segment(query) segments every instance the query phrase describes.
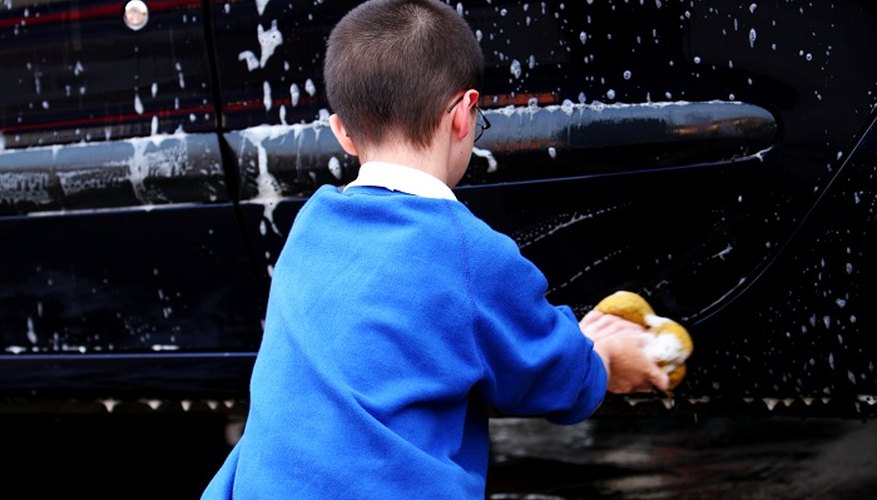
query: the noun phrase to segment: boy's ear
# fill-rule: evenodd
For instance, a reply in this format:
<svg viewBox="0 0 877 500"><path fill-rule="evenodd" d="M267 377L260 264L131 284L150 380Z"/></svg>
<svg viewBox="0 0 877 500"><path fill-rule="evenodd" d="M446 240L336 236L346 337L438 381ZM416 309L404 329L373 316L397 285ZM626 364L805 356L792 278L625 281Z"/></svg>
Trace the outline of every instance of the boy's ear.
<svg viewBox="0 0 877 500"><path fill-rule="evenodd" d="M345 127L340 117L336 114L330 114L329 121L330 127L334 135L346 153L352 156L358 156L358 150L356 146L348 135Z"/></svg>
<svg viewBox="0 0 877 500"><path fill-rule="evenodd" d="M476 90L469 90L466 94L461 102L454 108L452 122L452 133L458 139L464 139L469 133L472 123L473 106L477 101L479 94Z"/></svg>

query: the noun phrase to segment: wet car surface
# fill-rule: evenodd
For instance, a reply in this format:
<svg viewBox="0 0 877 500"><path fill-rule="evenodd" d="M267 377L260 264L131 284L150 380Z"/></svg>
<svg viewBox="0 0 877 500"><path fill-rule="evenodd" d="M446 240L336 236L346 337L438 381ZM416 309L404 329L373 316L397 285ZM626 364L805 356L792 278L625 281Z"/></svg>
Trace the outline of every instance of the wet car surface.
<svg viewBox="0 0 877 500"><path fill-rule="evenodd" d="M867 416L877 408L877 375L874 364L872 258L875 201L877 69L873 47L877 13L871 2L700 2L460 2L455 8L471 25L486 55L487 78L481 105L495 125L479 144L457 196L477 215L512 237L549 278L549 299L583 314L607 293L624 288L644 294L659 312L687 325L697 347L673 408L713 406L718 413L745 413L765 400L810 415ZM321 74L324 40L334 23L355 3L147 1L146 25L126 26L121 3L57 0L0 4L0 138L0 345L1 391L7 400L152 401L246 399L246 382L258 343L271 269L298 210L319 184L344 184L356 176L356 160L345 155L328 132Z"/></svg>

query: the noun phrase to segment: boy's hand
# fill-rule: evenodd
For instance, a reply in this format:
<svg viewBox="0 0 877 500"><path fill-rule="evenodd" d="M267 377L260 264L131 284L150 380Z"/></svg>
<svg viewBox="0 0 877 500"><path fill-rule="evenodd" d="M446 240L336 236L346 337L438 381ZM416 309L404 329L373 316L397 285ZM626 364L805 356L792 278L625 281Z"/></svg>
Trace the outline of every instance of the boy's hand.
<svg viewBox="0 0 877 500"><path fill-rule="evenodd" d="M622 332L645 332L645 328L641 325L612 314L605 314L596 310L592 310L585 315L579 323L580 328L585 335L595 342L605 337Z"/></svg>
<svg viewBox="0 0 877 500"><path fill-rule="evenodd" d="M645 354L643 347L651 338L650 334L644 333L645 329L641 325L625 320L613 315L604 314L597 311L591 311L579 322L583 333L594 341L594 348L601 357L608 372L607 392L617 393L648 392L655 388L666 390L669 384L669 377L660 367Z"/></svg>

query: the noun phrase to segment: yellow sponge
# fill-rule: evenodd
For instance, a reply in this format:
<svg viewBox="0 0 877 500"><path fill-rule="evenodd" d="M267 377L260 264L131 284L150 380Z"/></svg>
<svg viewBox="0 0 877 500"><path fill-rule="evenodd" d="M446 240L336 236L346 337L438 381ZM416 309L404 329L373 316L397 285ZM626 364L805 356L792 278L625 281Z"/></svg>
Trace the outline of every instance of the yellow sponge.
<svg viewBox="0 0 877 500"><path fill-rule="evenodd" d="M646 317L654 315L654 311L644 298L635 293L626 291L618 291L602 300L596 307L601 312L605 314L612 314L632 322L645 326L647 326Z"/></svg>
<svg viewBox="0 0 877 500"><path fill-rule="evenodd" d="M647 332L654 334L654 339L647 343L644 349L647 355L657 363L670 377L670 389L675 388L684 378L686 371L685 362L693 351L693 342L687 330L678 323L670 319L658 316L644 298L635 293L627 291L618 291L607 297L597 304L596 309L605 314L612 314L646 327Z"/></svg>

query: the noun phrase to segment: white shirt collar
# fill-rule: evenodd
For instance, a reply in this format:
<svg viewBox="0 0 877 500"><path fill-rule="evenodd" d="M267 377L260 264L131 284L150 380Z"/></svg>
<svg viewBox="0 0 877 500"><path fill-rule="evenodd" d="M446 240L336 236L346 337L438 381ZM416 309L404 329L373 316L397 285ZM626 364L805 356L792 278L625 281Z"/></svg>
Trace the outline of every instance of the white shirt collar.
<svg viewBox="0 0 877 500"><path fill-rule="evenodd" d="M443 199L456 201L457 199L450 188L443 182L430 174L415 168L386 162L370 161L361 165L357 179L347 185L344 190L350 187L360 186L381 187L394 191L410 194L426 198Z"/></svg>

